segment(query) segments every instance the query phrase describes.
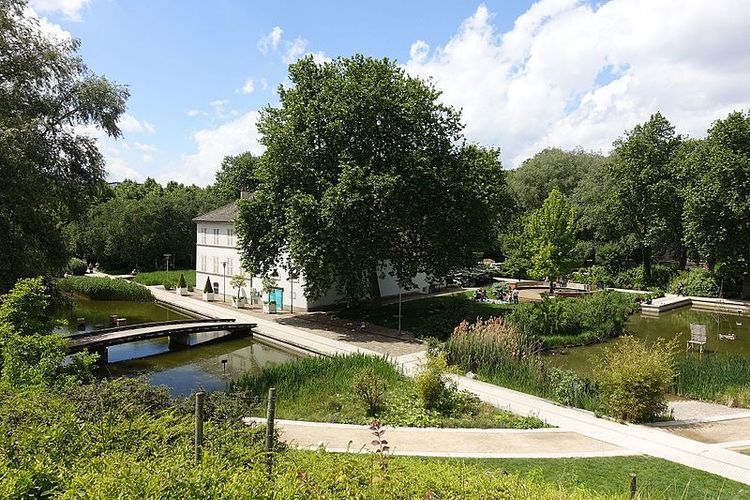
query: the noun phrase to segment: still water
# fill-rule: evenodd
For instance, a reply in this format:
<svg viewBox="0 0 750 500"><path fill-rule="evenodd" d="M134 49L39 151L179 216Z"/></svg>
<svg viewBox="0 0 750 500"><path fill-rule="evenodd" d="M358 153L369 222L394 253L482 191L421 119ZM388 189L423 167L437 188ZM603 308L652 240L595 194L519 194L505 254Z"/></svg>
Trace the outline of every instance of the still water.
<svg viewBox="0 0 750 500"><path fill-rule="evenodd" d="M669 340L676 338L677 348L684 350L690 337L690 324L706 324L707 338L707 345L703 352L737 354L750 357L750 317L738 314L710 312L690 307L686 307L662 313L657 316L633 315L626 324L626 332L634 337L651 342L661 339ZM614 339L610 341L594 345L567 349L548 354L547 358L552 365L586 374L591 373L591 360L596 358L606 346L613 345L619 339ZM730 334L735 335L735 340L719 340L719 332L723 335Z"/></svg>
<svg viewBox="0 0 750 500"><path fill-rule="evenodd" d="M168 338L154 339L109 347L109 363L99 370L99 376L122 376L145 375L152 383L168 385L173 395L186 395L198 389L211 390L224 390L230 380L248 372L258 371L267 366L285 362L297 358L295 354L274 348L247 337L214 342L190 348L170 351ZM65 318L68 331L77 331L77 318L85 318L87 331L109 327L109 315L114 314L127 319L128 324L184 319L191 319L187 315L156 304L124 301L94 301L76 297L73 311Z"/></svg>

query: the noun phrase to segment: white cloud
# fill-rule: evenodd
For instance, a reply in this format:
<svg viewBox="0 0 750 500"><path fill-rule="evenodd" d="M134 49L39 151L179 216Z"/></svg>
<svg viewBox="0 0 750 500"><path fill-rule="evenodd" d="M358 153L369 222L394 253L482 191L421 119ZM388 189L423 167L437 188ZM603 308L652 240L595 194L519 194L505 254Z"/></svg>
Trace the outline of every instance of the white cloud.
<svg viewBox="0 0 750 500"><path fill-rule="evenodd" d="M580 147L609 151L613 139L659 110L683 133L701 137L712 121L732 110L750 107L746 84L750 79L750 42L746 28L750 23L750 10L744 0L725 0L717 5L699 0L686 0L676 5L665 0L612 0L595 6L573 0L541 0L516 19L512 30L502 34L492 26L492 15L484 4L462 23L455 35L443 46L432 49L420 39L412 44L406 70L412 74L432 78L446 103L462 109L468 138L482 143L502 147L506 166L513 166L547 146Z"/></svg>
<svg viewBox="0 0 750 500"><path fill-rule="evenodd" d="M155 130L154 126L150 123L144 120L142 121L137 119L128 113L124 113L120 118L118 124L121 130L125 133L153 133Z"/></svg>
<svg viewBox="0 0 750 500"><path fill-rule="evenodd" d="M153 156L150 154L142 154L141 156L141 160L145 163L151 163L153 160Z"/></svg>
<svg viewBox="0 0 750 500"><path fill-rule="evenodd" d="M298 37L294 41L290 42L286 42L285 46L286 48L284 53L282 56L282 61L287 64L289 64L295 61L305 54L307 47L308 43L305 39Z"/></svg>
<svg viewBox="0 0 750 500"><path fill-rule="evenodd" d="M150 144L141 143L137 141L133 143L133 147L137 150L144 153L152 153L158 150L157 149L156 147Z"/></svg>
<svg viewBox="0 0 750 500"><path fill-rule="evenodd" d="M254 81L252 79L248 78L245 82L241 88L236 91L238 93L246 94L251 94L255 89Z"/></svg>
<svg viewBox="0 0 750 500"><path fill-rule="evenodd" d="M278 47L282 37L283 31L279 26L276 26L267 34L263 36L259 39L257 44L258 48L263 55L267 54L270 49L276 50Z"/></svg>
<svg viewBox="0 0 750 500"><path fill-rule="evenodd" d="M186 114L189 117L194 117L200 115L202 112L199 110L195 109L191 109L187 111Z"/></svg>
<svg viewBox="0 0 750 500"><path fill-rule="evenodd" d="M256 127L258 116L257 111L251 111L215 128L200 130L193 135L193 141L196 147L196 152L182 157L181 166L163 174L157 180L164 182L171 180L177 180L184 183L195 183L201 185L208 185L214 181L215 172L219 169L223 156L238 154L246 151L250 151L255 154L262 154L263 148L259 142L259 134Z"/></svg>
<svg viewBox="0 0 750 500"><path fill-rule="evenodd" d="M45 13L62 13L67 19L75 21L81 21L80 11L89 4L89 0L30 0L31 7L40 12Z"/></svg>

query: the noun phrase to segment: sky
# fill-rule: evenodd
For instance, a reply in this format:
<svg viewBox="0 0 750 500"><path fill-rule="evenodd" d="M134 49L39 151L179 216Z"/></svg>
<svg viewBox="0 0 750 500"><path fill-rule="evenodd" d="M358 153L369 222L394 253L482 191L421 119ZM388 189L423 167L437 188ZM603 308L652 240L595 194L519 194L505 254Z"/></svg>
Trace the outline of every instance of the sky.
<svg viewBox="0 0 750 500"><path fill-rule="evenodd" d="M109 180L154 178L163 183L170 181L210 185L224 155L263 151L255 125L260 108L278 105L276 90L286 82L288 64L310 53L319 62L357 53L395 59L409 74L432 80L444 102L461 110L468 141L501 149L504 168L514 168L545 147L582 148L608 153L614 140L658 110L667 117L681 134L702 138L710 124L733 110L750 110L750 0L541 0L537 2L509 0L468 1L462 0L299 1L195 0L30 0L30 8L52 36L71 36L81 40L81 55L92 71L129 87L128 110L119 123L124 135L116 141L91 128L106 159Z"/></svg>

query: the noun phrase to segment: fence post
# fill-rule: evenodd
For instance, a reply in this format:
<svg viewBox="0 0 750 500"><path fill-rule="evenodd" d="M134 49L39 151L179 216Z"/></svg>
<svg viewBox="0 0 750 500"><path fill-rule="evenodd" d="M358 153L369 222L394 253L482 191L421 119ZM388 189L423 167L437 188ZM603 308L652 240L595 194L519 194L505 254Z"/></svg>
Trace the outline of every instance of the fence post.
<svg viewBox="0 0 750 500"><path fill-rule="evenodd" d="M630 476L629 498L631 500L635 499L636 498L637 486L637 476L635 473L631 473Z"/></svg>
<svg viewBox="0 0 750 500"><path fill-rule="evenodd" d="M269 388L268 396L267 417L266 423L265 446L267 465L267 471L269 479L272 477L273 459L274 437L275 406L276 392L276 388Z"/></svg>
<svg viewBox="0 0 750 500"><path fill-rule="evenodd" d="M196 464L200 463L202 455L203 439L204 402L205 393L202 391L198 391L195 396L195 460Z"/></svg>

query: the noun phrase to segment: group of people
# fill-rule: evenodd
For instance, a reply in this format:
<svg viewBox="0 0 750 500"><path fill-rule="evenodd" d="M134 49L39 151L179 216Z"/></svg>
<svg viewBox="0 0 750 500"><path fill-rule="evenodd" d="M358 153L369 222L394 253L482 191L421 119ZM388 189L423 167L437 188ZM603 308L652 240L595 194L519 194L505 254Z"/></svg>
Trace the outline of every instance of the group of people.
<svg viewBox="0 0 750 500"><path fill-rule="evenodd" d="M477 289L474 293L473 300L481 302L507 302L517 304L519 303L520 293L518 289L510 290L505 291L505 290L497 292L495 300L488 297L486 289Z"/></svg>

